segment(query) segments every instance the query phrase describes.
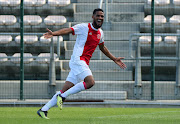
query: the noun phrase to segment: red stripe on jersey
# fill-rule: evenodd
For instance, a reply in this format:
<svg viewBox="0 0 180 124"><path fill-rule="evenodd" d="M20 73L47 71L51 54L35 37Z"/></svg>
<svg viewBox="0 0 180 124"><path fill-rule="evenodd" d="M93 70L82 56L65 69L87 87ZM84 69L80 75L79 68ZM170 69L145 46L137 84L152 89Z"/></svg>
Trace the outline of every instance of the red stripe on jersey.
<svg viewBox="0 0 180 124"><path fill-rule="evenodd" d="M70 27L72 30L73 31L72 34L75 35L74 29L71 27Z"/></svg>
<svg viewBox="0 0 180 124"><path fill-rule="evenodd" d="M93 30L89 22L88 27L89 29L87 38L84 48L82 55L80 56L80 60L84 60L87 64L88 66L89 64L89 62L92 56L92 55L96 48L99 43L101 37L101 33L99 29L98 31Z"/></svg>

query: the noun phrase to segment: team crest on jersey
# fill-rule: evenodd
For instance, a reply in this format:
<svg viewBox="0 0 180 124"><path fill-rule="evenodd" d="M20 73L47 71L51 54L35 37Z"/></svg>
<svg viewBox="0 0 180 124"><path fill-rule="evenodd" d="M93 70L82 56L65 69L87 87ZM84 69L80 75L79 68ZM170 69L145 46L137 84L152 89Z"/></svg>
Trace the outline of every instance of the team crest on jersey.
<svg viewBox="0 0 180 124"><path fill-rule="evenodd" d="M100 39L100 34L98 34L97 37L97 39Z"/></svg>
<svg viewBox="0 0 180 124"><path fill-rule="evenodd" d="M90 32L89 35L92 35L92 32Z"/></svg>

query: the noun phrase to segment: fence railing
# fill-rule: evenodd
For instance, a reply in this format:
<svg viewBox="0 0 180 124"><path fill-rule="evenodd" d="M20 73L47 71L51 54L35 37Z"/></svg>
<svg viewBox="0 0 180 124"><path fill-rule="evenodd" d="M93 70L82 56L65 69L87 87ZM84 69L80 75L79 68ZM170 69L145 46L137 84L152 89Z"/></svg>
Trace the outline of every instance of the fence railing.
<svg viewBox="0 0 180 124"><path fill-rule="evenodd" d="M137 38L141 36L151 36L151 34L149 33L135 33L131 35L129 41L129 57L136 60L135 73L135 78L134 91L134 95L136 98L140 98L142 94L142 81L141 64L141 60L150 60L153 58L149 57L142 57L141 54L141 45L138 39ZM178 38L176 45L176 57L154 57L154 60L175 60L176 62L176 82L175 91L175 95L178 95L180 91L180 36L179 32L175 34L169 33L157 33L153 35L156 36L177 36ZM135 56L133 56L132 51L132 40L135 39L136 39L136 49L135 47L136 52ZM150 91L153 92L155 91ZM152 89L154 89L153 87Z"/></svg>

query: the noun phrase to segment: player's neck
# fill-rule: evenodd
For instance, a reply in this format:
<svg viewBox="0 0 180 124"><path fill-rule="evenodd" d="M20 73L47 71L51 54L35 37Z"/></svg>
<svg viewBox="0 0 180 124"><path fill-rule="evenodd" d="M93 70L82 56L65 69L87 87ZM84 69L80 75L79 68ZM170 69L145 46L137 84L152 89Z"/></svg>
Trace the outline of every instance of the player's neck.
<svg viewBox="0 0 180 124"><path fill-rule="evenodd" d="M97 31L99 28L98 28L93 24L95 23L91 23L91 27L95 30Z"/></svg>

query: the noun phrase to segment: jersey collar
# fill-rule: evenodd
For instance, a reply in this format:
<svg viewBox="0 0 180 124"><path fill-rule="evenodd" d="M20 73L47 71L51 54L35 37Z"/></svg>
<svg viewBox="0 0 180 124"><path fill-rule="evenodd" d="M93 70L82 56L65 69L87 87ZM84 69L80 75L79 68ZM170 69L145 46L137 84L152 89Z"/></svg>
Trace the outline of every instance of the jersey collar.
<svg viewBox="0 0 180 124"><path fill-rule="evenodd" d="M94 28L91 22L90 24L92 29L96 31L100 30L95 28Z"/></svg>

